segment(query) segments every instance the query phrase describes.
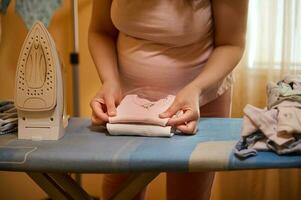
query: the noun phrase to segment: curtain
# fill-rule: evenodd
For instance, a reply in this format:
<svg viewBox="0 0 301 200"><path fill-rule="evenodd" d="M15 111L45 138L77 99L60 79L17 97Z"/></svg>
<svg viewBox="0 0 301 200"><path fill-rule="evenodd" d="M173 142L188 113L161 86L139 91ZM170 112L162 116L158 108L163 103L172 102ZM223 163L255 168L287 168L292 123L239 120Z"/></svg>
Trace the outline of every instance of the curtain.
<svg viewBox="0 0 301 200"><path fill-rule="evenodd" d="M249 0L248 22L246 40L246 47L244 55L241 61L235 70L236 80L234 85L232 117L243 117L242 110L247 103L262 108L266 106L266 85L267 81L275 81L280 80L285 74L301 74L301 0ZM301 198L301 170L297 169L285 169L283 170L273 169L267 170L252 170L237 172L227 172L217 173L212 193L212 200L219 200L225 199L238 200L243 199L246 200L280 200L285 199L296 200Z"/></svg>

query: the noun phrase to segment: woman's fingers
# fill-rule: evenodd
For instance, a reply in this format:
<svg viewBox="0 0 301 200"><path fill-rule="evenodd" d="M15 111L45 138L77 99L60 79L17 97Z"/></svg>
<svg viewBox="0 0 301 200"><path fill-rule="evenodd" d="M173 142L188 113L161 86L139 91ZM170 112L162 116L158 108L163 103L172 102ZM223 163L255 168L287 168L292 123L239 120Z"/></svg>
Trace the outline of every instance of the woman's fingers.
<svg viewBox="0 0 301 200"><path fill-rule="evenodd" d="M184 124L186 122L187 122L197 119L197 114L194 114L192 110L186 110L184 113L184 114L177 116L172 117L174 118L170 118L167 124L173 126L173 125L177 125Z"/></svg>
<svg viewBox="0 0 301 200"><path fill-rule="evenodd" d="M93 125L103 125L107 122L97 117L94 111L92 111L92 113L91 120Z"/></svg>
<svg viewBox="0 0 301 200"><path fill-rule="evenodd" d="M162 113L159 114L159 117L163 118L172 117L179 109L180 111L180 107L183 106L175 100L172 104L167 110Z"/></svg>
<svg viewBox="0 0 301 200"><path fill-rule="evenodd" d="M106 113L104 111L105 104L104 104L103 100L96 98L94 98L90 103L90 108L91 106L93 113L92 111L92 115L94 112L95 118L100 118L98 119L106 122L108 121L108 117Z"/></svg>
<svg viewBox="0 0 301 200"><path fill-rule="evenodd" d="M176 126L177 129L184 133L189 134L196 134L197 130L197 121L193 121L195 120L189 122L185 125L180 125Z"/></svg>
<svg viewBox="0 0 301 200"><path fill-rule="evenodd" d="M115 99L111 96L107 96L109 97L105 97L105 100L107 108L107 112L110 117L115 116L116 114L116 110Z"/></svg>

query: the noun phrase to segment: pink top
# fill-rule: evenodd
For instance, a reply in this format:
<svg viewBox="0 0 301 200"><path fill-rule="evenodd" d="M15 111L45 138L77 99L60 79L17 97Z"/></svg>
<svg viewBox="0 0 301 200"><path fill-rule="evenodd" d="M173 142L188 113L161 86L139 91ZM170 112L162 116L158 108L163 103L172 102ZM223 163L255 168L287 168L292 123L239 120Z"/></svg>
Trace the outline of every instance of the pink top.
<svg viewBox="0 0 301 200"><path fill-rule="evenodd" d="M117 43L117 49L119 69L123 90L128 91L138 87L146 87L144 86L158 87L165 91L174 94L198 76L211 53L213 49L213 25L210 0L113 0L111 11L111 16L113 23L119 31L119 35ZM200 105L203 105L214 99L223 93L232 83L231 73L226 79L219 83L217 83L215 88L203 94L200 99Z"/></svg>

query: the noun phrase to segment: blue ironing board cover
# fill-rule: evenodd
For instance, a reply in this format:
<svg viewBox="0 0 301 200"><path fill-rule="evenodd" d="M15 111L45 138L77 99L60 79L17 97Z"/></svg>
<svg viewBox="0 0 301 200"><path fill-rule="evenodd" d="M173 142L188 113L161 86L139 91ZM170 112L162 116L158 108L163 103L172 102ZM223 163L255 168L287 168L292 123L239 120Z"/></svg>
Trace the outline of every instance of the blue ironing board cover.
<svg viewBox="0 0 301 200"><path fill-rule="evenodd" d="M272 152L259 152L257 156L249 158L244 160L240 160L233 155L233 148L240 136L240 132L242 119L234 118L201 118L199 125L199 130L197 134L192 136L175 135L171 138L162 138L130 136L109 136L104 129L97 130L97 127L91 127L89 119L83 118L71 118L64 137L57 141L40 141L20 140L13 134L0 136L0 170L9 171L63 172L100 173L116 172L177 171L187 172L202 171L220 171L249 169L272 168L296 168L301 167L301 155L280 156Z"/></svg>

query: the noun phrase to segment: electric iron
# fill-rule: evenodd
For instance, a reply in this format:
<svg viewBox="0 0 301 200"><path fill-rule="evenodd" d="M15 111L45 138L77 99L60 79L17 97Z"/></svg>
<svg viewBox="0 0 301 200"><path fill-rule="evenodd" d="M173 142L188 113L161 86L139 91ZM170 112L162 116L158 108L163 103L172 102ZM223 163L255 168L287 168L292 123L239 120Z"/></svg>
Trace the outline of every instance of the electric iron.
<svg viewBox="0 0 301 200"><path fill-rule="evenodd" d="M15 105L18 111L18 139L45 140L57 140L64 135L64 129L68 123L68 119L65 114L63 77L62 66L54 41L44 25L38 21L33 25L26 38L23 44L19 57L16 74L15 93Z"/></svg>

